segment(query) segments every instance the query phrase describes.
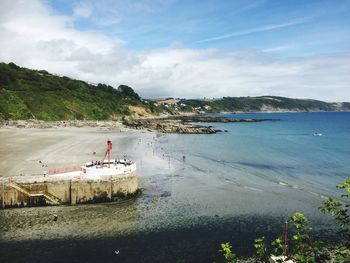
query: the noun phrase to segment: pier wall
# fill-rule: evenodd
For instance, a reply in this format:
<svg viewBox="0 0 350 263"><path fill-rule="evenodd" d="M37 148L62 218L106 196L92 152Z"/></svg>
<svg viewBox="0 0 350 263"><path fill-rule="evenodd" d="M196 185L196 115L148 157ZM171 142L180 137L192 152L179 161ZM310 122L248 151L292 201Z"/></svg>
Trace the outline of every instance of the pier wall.
<svg viewBox="0 0 350 263"><path fill-rule="evenodd" d="M104 179L95 180L83 179L85 178L77 179L50 181L15 182L9 181L4 181L0 183L0 208L21 207L67 204L71 205L87 203L93 203L114 201L135 194L138 189L138 181L136 171L126 174L114 176L109 176Z"/></svg>

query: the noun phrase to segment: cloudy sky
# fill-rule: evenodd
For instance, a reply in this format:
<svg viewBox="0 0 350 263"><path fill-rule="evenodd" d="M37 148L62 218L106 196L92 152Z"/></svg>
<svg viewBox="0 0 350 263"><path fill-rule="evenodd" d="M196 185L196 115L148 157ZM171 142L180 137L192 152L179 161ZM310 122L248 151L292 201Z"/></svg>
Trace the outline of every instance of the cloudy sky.
<svg viewBox="0 0 350 263"><path fill-rule="evenodd" d="M13 62L21 66L37 69L45 69L53 73L64 75L94 83L104 83L116 86L120 84L131 85L141 96L151 98L168 96L194 98L209 97L275 95L302 98L312 98L330 101L350 101L350 0L306 1L294 0L221 0L95 0L78 1L70 0L0 0L0 62Z"/></svg>

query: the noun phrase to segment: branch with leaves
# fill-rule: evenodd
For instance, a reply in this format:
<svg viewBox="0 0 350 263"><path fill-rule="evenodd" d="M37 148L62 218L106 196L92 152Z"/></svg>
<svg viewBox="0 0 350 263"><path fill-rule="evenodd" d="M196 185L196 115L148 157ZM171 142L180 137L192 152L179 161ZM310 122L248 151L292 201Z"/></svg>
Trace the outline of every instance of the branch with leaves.
<svg viewBox="0 0 350 263"><path fill-rule="evenodd" d="M319 209L324 213L328 213L332 215L335 219L338 224L341 228L341 234L347 241L347 246L350 247L350 212L350 208L349 210L350 205L349 203L343 200L339 200L331 198L328 198L323 204L323 206ZM345 193L341 194L342 199L343 198L350 198L350 178L347 178L345 182L336 186L339 189L343 189Z"/></svg>
<svg viewBox="0 0 350 263"><path fill-rule="evenodd" d="M235 263L237 262L237 258L236 254L233 253L231 249L232 249L232 247L229 242L225 243L220 244L220 253L221 251L227 263Z"/></svg>

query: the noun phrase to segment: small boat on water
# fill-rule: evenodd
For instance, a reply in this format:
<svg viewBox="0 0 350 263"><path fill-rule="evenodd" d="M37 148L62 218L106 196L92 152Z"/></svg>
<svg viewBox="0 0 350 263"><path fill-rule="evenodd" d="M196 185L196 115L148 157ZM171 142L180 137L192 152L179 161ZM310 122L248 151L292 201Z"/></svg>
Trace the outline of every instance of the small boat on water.
<svg viewBox="0 0 350 263"><path fill-rule="evenodd" d="M314 136L322 136L324 134L315 132L313 135Z"/></svg>

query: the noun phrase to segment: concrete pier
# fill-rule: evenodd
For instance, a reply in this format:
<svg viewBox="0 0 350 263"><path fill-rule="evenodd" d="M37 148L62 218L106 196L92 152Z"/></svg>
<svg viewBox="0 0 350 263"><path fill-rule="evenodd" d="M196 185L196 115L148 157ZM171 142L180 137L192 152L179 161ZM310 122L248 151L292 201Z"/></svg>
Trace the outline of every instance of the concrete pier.
<svg viewBox="0 0 350 263"><path fill-rule="evenodd" d="M137 193L138 187L138 181L135 169L121 174L97 177L89 177L85 175L80 171L62 174L61 175L23 176L4 178L0 179L0 195L1 201L0 203L2 208L21 207L36 206L65 204L72 205L87 203L93 203L114 201Z"/></svg>

